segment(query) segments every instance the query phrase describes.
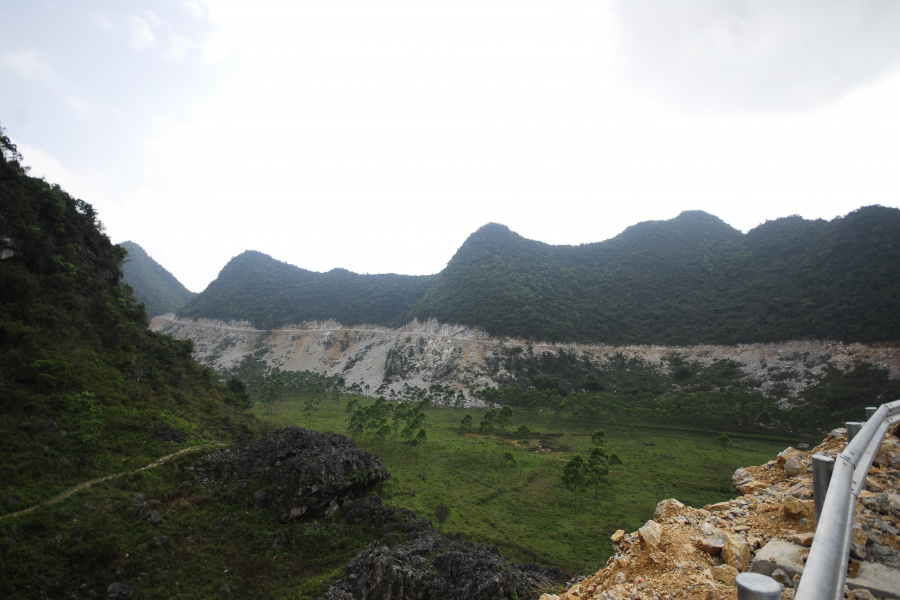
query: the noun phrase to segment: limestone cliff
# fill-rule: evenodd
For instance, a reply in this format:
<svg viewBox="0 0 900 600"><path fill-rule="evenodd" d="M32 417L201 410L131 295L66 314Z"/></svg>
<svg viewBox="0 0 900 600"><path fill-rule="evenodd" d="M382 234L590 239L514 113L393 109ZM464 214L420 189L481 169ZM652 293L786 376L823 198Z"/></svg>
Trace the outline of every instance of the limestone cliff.
<svg viewBox="0 0 900 600"><path fill-rule="evenodd" d="M180 320L171 314L153 319L150 329L195 341L195 356L200 362L221 372L231 371L249 359L290 371L308 370L330 375L340 374L351 384L369 385L372 390L384 383L397 390L405 383L422 387L435 383L461 390L467 393L514 380L504 368L504 359L512 349L532 347L535 353L575 353L588 356L593 363L602 364L617 357L639 358L651 368L668 369L668 359L675 356L705 364L724 359L735 361L750 377L759 382L761 391L786 402L812 382L829 366L844 370L860 360L888 370L892 378L900 378L900 348L889 344L845 344L823 341L806 341L730 346L703 345L684 347L658 346L622 346L536 343L518 339L491 337L478 330L431 321L410 323L397 329L369 326L349 328L335 322L309 322L296 326L272 330L256 329L246 322L228 323L209 320ZM772 377L773 371L781 374L776 384Z"/></svg>

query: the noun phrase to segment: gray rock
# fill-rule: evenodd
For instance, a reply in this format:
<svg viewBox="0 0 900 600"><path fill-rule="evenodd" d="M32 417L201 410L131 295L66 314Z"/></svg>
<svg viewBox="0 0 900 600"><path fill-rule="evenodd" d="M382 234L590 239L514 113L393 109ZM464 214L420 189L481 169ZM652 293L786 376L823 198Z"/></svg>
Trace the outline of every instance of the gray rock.
<svg viewBox="0 0 900 600"><path fill-rule="evenodd" d="M155 511L150 513L148 520L150 524L159 526L162 522L162 519L159 513Z"/></svg>
<svg viewBox="0 0 900 600"><path fill-rule="evenodd" d="M165 424L160 421L154 421L150 426L150 428L156 436L168 442L183 443L187 441L187 436L181 431L175 428Z"/></svg>
<svg viewBox="0 0 900 600"><path fill-rule="evenodd" d="M133 514L137 517L144 520L148 519L150 517L150 513L149 508L145 501L143 494L138 494L135 498L134 505Z"/></svg>
<svg viewBox="0 0 900 600"><path fill-rule="evenodd" d="M130 600L133 596L133 592L130 586L122 583L113 583L108 586L107 593L107 600Z"/></svg>
<svg viewBox="0 0 900 600"><path fill-rule="evenodd" d="M809 549L799 545L776 538L775 537L757 552L750 565L750 571L771 576L774 571L779 569L792 579L797 575L802 575L805 566L804 561L809 553Z"/></svg>
<svg viewBox="0 0 900 600"><path fill-rule="evenodd" d="M882 544L876 542L869 545L866 550L866 559L871 562L875 562L887 565L896 568L900 568L900 552Z"/></svg>
<svg viewBox="0 0 900 600"><path fill-rule="evenodd" d="M851 590L862 589L869 590L876 598L897 598L900 587L900 570L880 564L866 562L862 562L855 578L846 578L846 584Z"/></svg>
<svg viewBox="0 0 900 600"><path fill-rule="evenodd" d="M542 585L557 584L565 580L565 573L541 568L533 564L511 565L501 558L496 548L441 536L432 531L403 545L391 548L375 542L355 557L348 565L342 577L330 586L322 600L421 600L444 597L448 600L493 600L499 598L522 598L534 593Z"/></svg>
<svg viewBox="0 0 900 600"><path fill-rule="evenodd" d="M357 502L346 514L347 521L354 524L367 520L379 525L391 522L398 522L398 517L396 511L393 507L388 507L382 506L382 500L380 496L376 495L371 495L363 498Z"/></svg>
<svg viewBox="0 0 900 600"><path fill-rule="evenodd" d="M359 448L356 444L344 436L332 433L319 433L297 427L288 427L269 432L259 440L235 444L230 450L222 449L204 457L193 465L196 481L202 485L233 485L250 481L263 488L246 499L257 507L266 507L276 511L283 523L303 516L332 514L337 508L365 495L368 488L387 478L389 474L380 458Z"/></svg>

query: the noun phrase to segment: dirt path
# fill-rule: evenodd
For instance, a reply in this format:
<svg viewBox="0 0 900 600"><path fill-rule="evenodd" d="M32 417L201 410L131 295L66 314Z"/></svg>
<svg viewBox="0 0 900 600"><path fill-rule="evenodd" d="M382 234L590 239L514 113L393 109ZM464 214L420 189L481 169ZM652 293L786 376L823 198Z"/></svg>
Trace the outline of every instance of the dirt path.
<svg viewBox="0 0 900 600"><path fill-rule="evenodd" d="M66 499L82 489L97 483L117 478L129 474L140 472L158 466L175 457L185 453L215 446L221 445L221 443L208 444L195 446L182 449L172 454L163 457L152 463L133 471L128 471L93 479L79 484L54 497L39 503L29 508L4 515L0 515L0 520L8 518L21 516L32 512L38 508L44 506L50 506L60 502Z"/></svg>

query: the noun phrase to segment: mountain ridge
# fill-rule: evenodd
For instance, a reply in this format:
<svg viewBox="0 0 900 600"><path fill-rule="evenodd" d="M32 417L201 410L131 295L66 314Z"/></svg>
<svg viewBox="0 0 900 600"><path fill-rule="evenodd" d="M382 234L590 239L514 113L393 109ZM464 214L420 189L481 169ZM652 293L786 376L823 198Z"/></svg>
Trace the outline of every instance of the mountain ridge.
<svg viewBox="0 0 900 600"><path fill-rule="evenodd" d="M397 327L417 318L476 327L495 335L546 341L619 344L726 344L783 341L791 339L830 339L848 342L874 342L900 339L900 276L892 266L900 263L900 210L871 205L830 221L786 217L764 223L745 234L704 211L685 211L672 220L639 222L609 240L574 246L556 246L528 239L497 223L485 224L466 239L441 272L433 275L360 275L341 269L319 274L283 263L261 253L245 252L230 261L211 285L177 312L184 317L250 321L261 329L330 318L348 325L363 324Z"/></svg>
<svg viewBox="0 0 900 600"><path fill-rule="evenodd" d="M188 301L197 294L189 290L173 275L155 260L137 243L130 241L126 241L118 244L128 252L128 256L123 265L123 282L132 286L136 298L145 304L147 313L150 318L178 310Z"/></svg>

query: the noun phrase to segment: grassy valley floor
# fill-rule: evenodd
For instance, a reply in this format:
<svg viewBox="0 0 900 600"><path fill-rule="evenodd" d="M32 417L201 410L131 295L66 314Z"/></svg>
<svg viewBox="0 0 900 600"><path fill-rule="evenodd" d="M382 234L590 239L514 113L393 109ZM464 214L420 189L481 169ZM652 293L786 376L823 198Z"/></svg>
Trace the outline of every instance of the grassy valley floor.
<svg viewBox="0 0 900 600"><path fill-rule="evenodd" d="M414 511L438 524L436 509L442 504L450 508L449 516L440 527L444 532L462 532L469 539L495 545L514 562L535 562L581 573L592 573L602 566L612 551L609 538L616 529L635 530L652 517L657 501L673 497L695 507L735 497L729 478L738 467L765 463L786 447L804 440L731 436L735 446L723 454L714 444L717 434L655 427L612 427L599 423L517 414L507 431L514 431L524 422L534 433L526 445L498 435L488 436L461 432L460 420L469 411L477 424L485 410L427 409L427 440L418 450L392 435L378 443L369 433L354 440L365 449L379 454L392 476L379 490L387 504ZM586 458L591 448L591 432L601 427L607 432L607 449L618 454L625 464L615 468L596 491L592 486L578 494L577 529L573 537L573 494L565 490L560 480L565 463L577 452ZM257 414L274 427L294 425L347 434L346 396L338 406L332 397L322 403L312 416L303 411L303 396L294 395ZM515 465L501 460L507 450L513 454ZM360 398L362 405L373 400Z"/></svg>

